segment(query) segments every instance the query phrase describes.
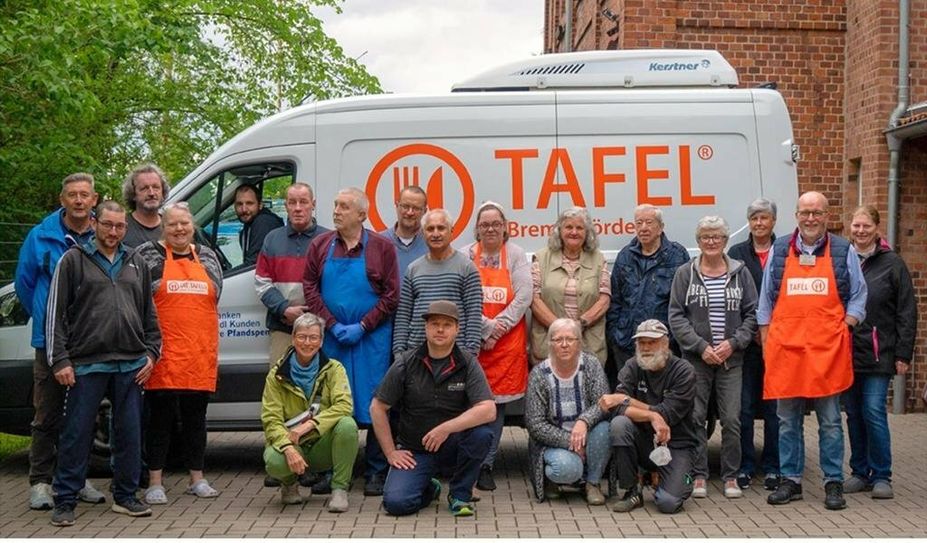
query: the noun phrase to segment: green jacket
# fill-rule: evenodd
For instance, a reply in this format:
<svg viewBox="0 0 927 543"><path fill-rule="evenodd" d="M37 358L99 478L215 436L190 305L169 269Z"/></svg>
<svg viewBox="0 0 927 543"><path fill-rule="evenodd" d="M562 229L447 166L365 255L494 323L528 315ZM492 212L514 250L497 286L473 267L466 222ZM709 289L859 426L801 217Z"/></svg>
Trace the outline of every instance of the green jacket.
<svg viewBox="0 0 927 543"><path fill-rule="evenodd" d="M353 413L353 402L346 371L340 362L330 359L320 350L319 355L319 372L310 399L306 397L302 389L291 380L289 359L294 347L290 347L281 359L272 367L267 376L263 393L261 419L265 435L266 443L279 452L291 444L287 436L289 430L285 426L286 421L309 409L313 398L318 398L320 405L320 411L315 417L317 427L302 439L301 445L311 444L331 430L342 417L350 417Z"/></svg>

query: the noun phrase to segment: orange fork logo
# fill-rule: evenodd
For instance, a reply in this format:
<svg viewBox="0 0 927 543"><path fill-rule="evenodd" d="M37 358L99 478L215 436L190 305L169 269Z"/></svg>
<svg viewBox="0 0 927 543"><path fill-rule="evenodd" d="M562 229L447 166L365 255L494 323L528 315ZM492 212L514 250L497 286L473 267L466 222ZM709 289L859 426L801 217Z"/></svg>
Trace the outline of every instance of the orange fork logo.
<svg viewBox="0 0 927 543"><path fill-rule="evenodd" d="M378 210L377 199L377 192L387 170L391 168L392 176L392 202L398 201L401 191L408 186L421 186L420 166L399 165L401 160L418 156L429 156L443 163L432 172L423 188L427 195L427 202L429 209L446 209L444 172L445 166L451 169L457 177L462 195L462 201L459 212L456 216L453 209L447 209L454 220L453 238L455 239L465 230L473 211L475 200L473 183L469 172L460 159L448 150L432 144L417 143L398 147L385 155L375 164L368 177L365 189L370 202L368 217L374 230L381 231L387 228L386 224Z"/></svg>

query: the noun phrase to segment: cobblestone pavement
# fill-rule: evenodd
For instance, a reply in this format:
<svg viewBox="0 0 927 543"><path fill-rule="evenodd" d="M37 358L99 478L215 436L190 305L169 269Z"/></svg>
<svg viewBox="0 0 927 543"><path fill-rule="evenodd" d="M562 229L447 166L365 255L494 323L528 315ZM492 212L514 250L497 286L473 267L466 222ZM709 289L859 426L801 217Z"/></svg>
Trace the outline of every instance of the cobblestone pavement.
<svg viewBox="0 0 927 543"><path fill-rule="evenodd" d="M768 506L762 485L753 484L742 499L730 500L723 498L719 481L712 479L708 499L689 500L680 514L664 516L654 509L651 491L645 491L645 507L628 514L615 513L606 507L589 507L578 493L552 502L537 503L531 498L526 476L527 440L525 430L507 427L496 467L498 490L483 495L474 518L456 519L449 514L443 501L409 517L397 518L384 514L379 499L362 496L363 479L356 479L350 495L350 511L335 515L325 511L325 496L314 496L301 506L280 506L277 489L264 488L261 458L262 442L260 433L211 433L207 454L207 478L222 494L216 499L206 500L184 495L186 479L179 471L165 475L170 504L156 507L151 518L133 519L112 512L107 505L78 505L76 526L58 529L49 524L50 513L28 510L27 454L18 453L0 465L0 534L4 537L536 537L858 537L927 536L927 417L923 413L890 417L894 454L896 499L876 502L866 494L847 495L848 509L828 512L823 506L823 492L817 458L817 427L813 416L806 418L807 459L803 501L776 507ZM717 431L710 445L711 470L716 473L720 439ZM100 490L108 487L106 479L92 480Z"/></svg>

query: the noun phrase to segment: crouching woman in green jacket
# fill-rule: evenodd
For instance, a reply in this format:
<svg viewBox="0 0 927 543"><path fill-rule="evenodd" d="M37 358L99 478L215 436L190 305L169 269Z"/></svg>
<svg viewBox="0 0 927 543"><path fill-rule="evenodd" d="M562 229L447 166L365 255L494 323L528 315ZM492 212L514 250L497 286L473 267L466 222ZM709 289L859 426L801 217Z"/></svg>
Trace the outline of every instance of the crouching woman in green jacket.
<svg viewBox="0 0 927 543"><path fill-rule="evenodd" d="M352 470L358 447L358 429L353 417L353 403L347 375L341 363L326 356L322 350L324 321L314 314L306 313L295 320L292 335L292 345L285 354L271 369L266 379L263 393L261 418L266 440L266 446L263 457L268 475L281 481L281 500L285 505L302 503L297 477L307 471L316 472L333 469L332 494L327 507L330 512L345 512L348 508L347 489L352 478Z"/></svg>

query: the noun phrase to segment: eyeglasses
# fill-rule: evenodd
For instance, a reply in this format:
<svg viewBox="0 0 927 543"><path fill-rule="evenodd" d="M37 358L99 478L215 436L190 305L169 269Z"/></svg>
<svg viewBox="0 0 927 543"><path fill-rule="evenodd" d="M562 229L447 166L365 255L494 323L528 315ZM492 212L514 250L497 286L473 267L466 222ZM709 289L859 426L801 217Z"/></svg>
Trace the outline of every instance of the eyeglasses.
<svg viewBox="0 0 927 543"><path fill-rule="evenodd" d="M322 337L321 335L297 334L293 336L296 341L302 343L316 343L321 341Z"/></svg>
<svg viewBox="0 0 927 543"><path fill-rule="evenodd" d="M807 219L812 217L818 219L823 217L826 213L826 211L820 210L799 210L796 214L799 218L803 219Z"/></svg>
<svg viewBox="0 0 927 543"><path fill-rule="evenodd" d="M97 229L107 231L114 230L118 232L124 231L127 227L127 223L115 223L108 221L101 221L97 223Z"/></svg>
<svg viewBox="0 0 927 543"><path fill-rule="evenodd" d="M500 230L506 225L501 221L494 221L492 222L486 222L478 224L478 228L482 230L488 230L492 229L496 230Z"/></svg>
<svg viewBox="0 0 927 543"><path fill-rule="evenodd" d="M424 211L424 207L413 206L411 205L399 203L397 206L401 212L406 213L411 212L420 213Z"/></svg>
<svg viewBox="0 0 927 543"><path fill-rule="evenodd" d="M560 345L566 346L570 346L574 344L578 341L578 338L572 337L562 337L558 338L551 338L550 343Z"/></svg>
<svg viewBox="0 0 927 543"><path fill-rule="evenodd" d="M720 242L726 239L726 236L720 235L715 234L715 235L699 235L699 241L708 243L709 242L715 243Z"/></svg>

